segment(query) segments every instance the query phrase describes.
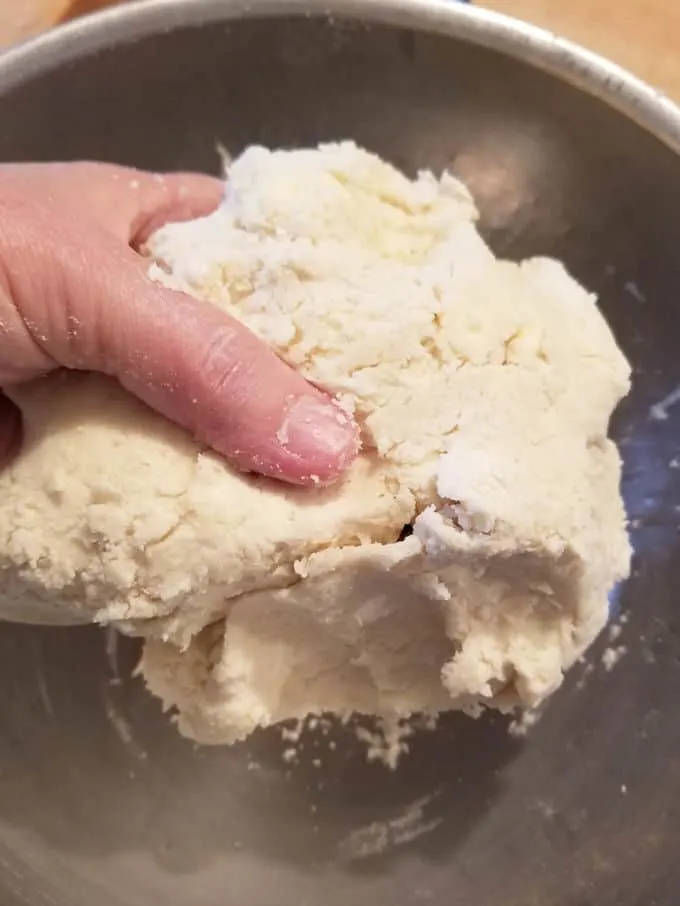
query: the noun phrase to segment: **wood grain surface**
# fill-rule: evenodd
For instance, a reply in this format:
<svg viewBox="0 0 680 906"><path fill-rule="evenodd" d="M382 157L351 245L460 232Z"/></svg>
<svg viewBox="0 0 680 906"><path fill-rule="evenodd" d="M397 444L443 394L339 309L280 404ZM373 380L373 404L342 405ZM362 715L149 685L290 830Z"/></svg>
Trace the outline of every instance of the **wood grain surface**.
<svg viewBox="0 0 680 906"><path fill-rule="evenodd" d="M69 0L22 0L0 0L0 45L6 46L16 41L21 40L49 27L63 16L67 14L70 4Z"/></svg>
<svg viewBox="0 0 680 906"><path fill-rule="evenodd" d="M677 52L680 42L680 0L484 0L484 5L497 11L529 21L579 43L610 58L661 89L680 102L680 57Z"/></svg>
<svg viewBox="0 0 680 906"><path fill-rule="evenodd" d="M484 5L506 14L522 18L580 43L620 63L680 101L680 60L676 50L680 44L680 0L483 0ZM49 27L58 21L109 5L116 0L0 0L0 44L7 45Z"/></svg>

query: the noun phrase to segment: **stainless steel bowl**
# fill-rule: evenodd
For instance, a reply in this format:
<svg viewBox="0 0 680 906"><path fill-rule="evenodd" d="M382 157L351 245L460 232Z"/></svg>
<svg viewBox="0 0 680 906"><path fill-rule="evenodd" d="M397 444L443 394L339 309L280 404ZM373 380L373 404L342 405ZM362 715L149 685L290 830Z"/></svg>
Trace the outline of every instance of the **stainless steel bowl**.
<svg viewBox="0 0 680 906"><path fill-rule="evenodd" d="M311 733L298 764L285 763L279 733L269 732L233 749L195 749L180 738L131 674L136 649L95 630L50 630L5 625L0 632L0 901L3 906L320 906L432 904L436 906L676 906L680 884L680 705L673 704L680 684L680 468L680 404L652 408L680 385L680 114L668 101L609 64L538 30L474 9L435 0L327 0L322 4L292 0L160 0L113 10L45 36L0 59L0 159L102 158L154 168L191 167L218 170L217 141L236 151L251 141L288 145L350 136L407 169L450 167L470 180L482 207L484 229L495 249L510 257L538 253L560 256L595 291L635 369L635 389L614 421L625 459L624 487L636 553L635 572L612 605L628 619L615 643L604 637L587 664L577 668L525 739L511 735L504 720L451 718L435 733L419 733L398 772L367 764L349 732L338 732L338 749ZM608 644L625 645L629 651L610 672L601 660Z"/></svg>

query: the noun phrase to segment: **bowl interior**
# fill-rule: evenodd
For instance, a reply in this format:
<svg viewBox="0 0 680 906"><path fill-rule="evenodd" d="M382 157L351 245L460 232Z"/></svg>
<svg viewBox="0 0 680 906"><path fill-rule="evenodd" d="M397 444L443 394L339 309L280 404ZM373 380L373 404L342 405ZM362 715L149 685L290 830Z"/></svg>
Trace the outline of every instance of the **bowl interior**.
<svg viewBox="0 0 680 906"><path fill-rule="evenodd" d="M278 730L231 749L197 749L180 738L131 674L136 647L99 631L0 626L0 901L7 906L144 906L157 901L172 906L344 906L351 903L531 906L671 904L680 878L676 849L680 818L680 710L672 698L680 683L680 468L680 424L670 407L667 421L651 418L650 409L680 384L680 157L600 100L509 56L445 35L337 18L266 18L177 26L97 52L77 51L69 65L34 72L0 93L0 160L97 158L157 169L194 168L218 172L218 142L234 153L250 142L292 146L350 137L407 170L450 168L468 181L481 206L483 230L497 252L510 256L557 255L595 293L635 369L635 388L614 419L625 462L624 487L636 553L634 575L613 599L614 620L624 615L619 639L602 638L585 665L576 667L541 719L524 739L511 734L504 719L446 718L438 731L417 733L398 772L367 763L350 730L305 734L299 760L289 765ZM603 664L603 650L613 643L628 650L611 672Z"/></svg>

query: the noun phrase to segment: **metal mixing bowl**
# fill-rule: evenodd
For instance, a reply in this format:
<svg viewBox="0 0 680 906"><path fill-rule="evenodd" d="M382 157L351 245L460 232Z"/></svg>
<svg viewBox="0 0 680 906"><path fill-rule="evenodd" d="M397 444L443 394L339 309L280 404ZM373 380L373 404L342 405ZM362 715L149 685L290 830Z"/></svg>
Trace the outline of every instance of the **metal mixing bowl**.
<svg viewBox="0 0 680 906"><path fill-rule="evenodd" d="M617 640L605 636L585 665L577 667L526 738L513 736L502 719L447 718L438 732L417 734L399 771L368 764L350 731L339 731L335 750L324 736L308 734L299 763L287 765L278 731L231 749L197 749L181 739L131 674L136 649L97 630L48 630L4 625L0 632L0 898L1 906L345 906L349 904L457 906L675 906L680 886L680 705L673 703L680 684L680 460L680 408L652 408L680 383L680 116L671 104L610 65L532 28L456 4L389 0L325 0L323 7L291 0L161 0L120 8L48 35L0 59L0 159L102 158L153 168L218 168L217 141L233 152L253 141L290 146L349 136L407 169L449 167L468 179L481 205L483 229L496 250L510 257L538 253L558 256L601 297L604 310L635 369L634 391L616 416L614 429L625 458L624 487L636 553L634 573L613 604L627 619ZM608 672L601 656L608 645L626 645L628 653Z"/></svg>

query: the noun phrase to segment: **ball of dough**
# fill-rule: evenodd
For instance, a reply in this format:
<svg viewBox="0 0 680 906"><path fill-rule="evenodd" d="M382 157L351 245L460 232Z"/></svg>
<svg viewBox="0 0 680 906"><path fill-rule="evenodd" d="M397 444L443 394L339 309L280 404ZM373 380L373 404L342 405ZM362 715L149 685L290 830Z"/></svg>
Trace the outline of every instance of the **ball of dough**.
<svg viewBox="0 0 680 906"><path fill-rule="evenodd" d="M245 737L257 726L321 711L364 712L390 717L455 708L534 706L550 693L607 621L607 592L628 573L630 553L619 486L620 459L607 434L610 413L628 390L630 371L592 297L555 261L537 258L519 264L496 259L475 230L476 208L466 188L448 174L420 173L414 181L349 141L289 152L250 147L230 166L222 206L207 218L163 228L149 241L153 277L225 309L270 343L282 358L339 399L361 424L364 450L341 486L307 491L240 474L102 376L71 373L48 377L12 391L24 415L27 442L19 459L0 476L0 593L3 617L47 622L98 621L147 637L142 667L150 689L179 711L180 731L202 742L227 742Z"/></svg>

